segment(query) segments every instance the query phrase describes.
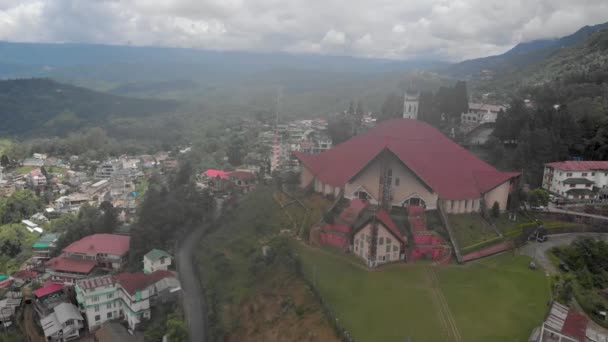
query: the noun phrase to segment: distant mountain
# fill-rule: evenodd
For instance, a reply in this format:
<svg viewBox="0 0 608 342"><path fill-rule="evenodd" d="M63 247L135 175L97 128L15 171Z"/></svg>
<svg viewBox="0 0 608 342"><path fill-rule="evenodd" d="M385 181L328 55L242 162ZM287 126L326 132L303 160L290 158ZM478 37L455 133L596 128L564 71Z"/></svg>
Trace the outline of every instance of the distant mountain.
<svg viewBox="0 0 608 342"><path fill-rule="evenodd" d="M564 48L573 46L582 42L595 32L608 28L608 21L607 23L583 27L573 34L557 39L547 39L521 43L517 45L510 50L500 55L486 57L469 60L454 64L439 70L454 77L461 78L470 78L474 79L479 77L481 72L486 70L497 75L497 77L524 69L529 66L542 61Z"/></svg>
<svg viewBox="0 0 608 342"><path fill-rule="evenodd" d="M60 83L47 79L20 79L0 81L0 135L34 135L43 136L60 135L87 126L102 125L114 118L141 118L161 113L166 113L175 110L177 104L173 101L128 98L94 91L83 88Z"/></svg>

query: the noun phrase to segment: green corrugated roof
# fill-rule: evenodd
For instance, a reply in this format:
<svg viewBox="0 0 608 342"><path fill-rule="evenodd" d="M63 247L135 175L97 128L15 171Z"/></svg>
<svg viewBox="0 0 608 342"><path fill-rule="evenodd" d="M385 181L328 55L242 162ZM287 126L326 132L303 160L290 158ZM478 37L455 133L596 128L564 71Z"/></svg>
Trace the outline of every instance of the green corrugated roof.
<svg viewBox="0 0 608 342"><path fill-rule="evenodd" d="M51 245L50 244L57 240L59 236L59 234L51 233L48 233L44 234L34 243L33 248L47 248Z"/></svg>
<svg viewBox="0 0 608 342"><path fill-rule="evenodd" d="M161 258L162 257L170 257L170 254L165 251L158 249L153 249L144 256L148 259L152 261L155 261Z"/></svg>

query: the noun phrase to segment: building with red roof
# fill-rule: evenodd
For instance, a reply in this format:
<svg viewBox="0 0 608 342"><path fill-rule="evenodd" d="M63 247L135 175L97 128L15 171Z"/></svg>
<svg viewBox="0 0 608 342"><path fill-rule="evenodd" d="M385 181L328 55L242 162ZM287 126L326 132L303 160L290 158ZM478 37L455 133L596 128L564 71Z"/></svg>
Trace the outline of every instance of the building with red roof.
<svg viewBox="0 0 608 342"><path fill-rule="evenodd" d="M542 187L547 190L557 195L571 199L592 199L604 192L603 196L607 198L608 192L600 191L608 186L608 161L563 161L559 162L546 163L543 176Z"/></svg>
<svg viewBox="0 0 608 342"><path fill-rule="evenodd" d="M512 182L520 173L499 171L451 140L435 128L426 123L410 119L394 119L382 122L365 133L355 137L325 152L318 154L294 153L303 168L300 177L302 187L311 187L318 193L338 195L343 192L345 198L351 199L360 198L375 204L385 203L399 207L413 205L419 205L429 209L436 209L440 200L448 213L480 212L482 204L490 207L497 201L501 210L505 210Z"/></svg>
<svg viewBox="0 0 608 342"><path fill-rule="evenodd" d="M371 268L381 264L403 260L407 242L407 238L403 230L402 232L385 209L380 208L373 212L365 212L357 223L355 223L353 233L353 245L352 249L353 253L366 261Z"/></svg>
<svg viewBox="0 0 608 342"><path fill-rule="evenodd" d="M173 272L161 270L148 274L142 272L134 273L122 273L115 276L108 275L78 280L75 285L76 299L81 310L87 318L89 330L95 329L107 321L116 319L125 320L132 330L141 322L151 317L151 299L158 294L158 284L169 279L175 280L176 276Z"/></svg>
<svg viewBox="0 0 608 342"><path fill-rule="evenodd" d="M52 281L60 281L69 284L73 284L75 280L85 278L91 274L95 268L107 270L118 270L122 268L126 260L130 244L130 236L111 234L93 234L74 242L63 249L61 255L46 262L47 273L50 273Z"/></svg>
<svg viewBox="0 0 608 342"><path fill-rule="evenodd" d="M541 326L534 329L528 340L535 342L557 341L568 342L583 342L588 341L587 336L589 332L587 328L588 322L588 318L582 314L563 305L554 301L545 320ZM595 341L605 340L605 336L602 336L602 339L592 339Z"/></svg>

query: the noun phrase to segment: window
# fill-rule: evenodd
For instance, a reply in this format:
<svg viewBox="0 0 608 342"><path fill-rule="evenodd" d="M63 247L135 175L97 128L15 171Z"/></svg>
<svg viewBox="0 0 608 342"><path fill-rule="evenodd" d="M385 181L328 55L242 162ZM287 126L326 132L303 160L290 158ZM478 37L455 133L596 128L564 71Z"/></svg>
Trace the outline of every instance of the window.
<svg viewBox="0 0 608 342"><path fill-rule="evenodd" d="M400 180L397 176L397 178L395 178L395 186L399 186L400 184Z"/></svg>
<svg viewBox="0 0 608 342"><path fill-rule="evenodd" d="M390 167L387 172L387 176L390 177L392 177L392 170Z"/></svg>
<svg viewBox="0 0 608 342"><path fill-rule="evenodd" d="M399 250L399 249L398 245L393 245L393 252L398 252Z"/></svg>
<svg viewBox="0 0 608 342"><path fill-rule="evenodd" d="M450 201L450 209L453 210L454 208L454 201Z"/></svg>
<svg viewBox="0 0 608 342"><path fill-rule="evenodd" d="M392 242L391 238L388 238L387 236L386 240L386 244L391 244Z"/></svg>
<svg viewBox="0 0 608 342"><path fill-rule="evenodd" d="M586 177L588 175L586 172L584 173L581 174L582 177Z"/></svg>
<svg viewBox="0 0 608 342"><path fill-rule="evenodd" d="M378 244L381 245L385 244L384 243L384 239L385 238L381 237L380 236Z"/></svg>
<svg viewBox="0 0 608 342"><path fill-rule="evenodd" d="M593 172L592 171L591 176L595 176L595 172Z"/></svg>
<svg viewBox="0 0 608 342"><path fill-rule="evenodd" d="M107 318L110 319L112 318L112 312L108 312L107 314Z"/></svg>
<svg viewBox="0 0 608 342"><path fill-rule="evenodd" d="M99 312L99 305L95 305L94 310L95 312Z"/></svg>
<svg viewBox="0 0 608 342"><path fill-rule="evenodd" d="M566 176L568 177L572 177L572 173L567 173Z"/></svg>
<svg viewBox="0 0 608 342"><path fill-rule="evenodd" d="M64 324L68 326L72 325L74 322L74 320L72 319L70 319L66 321L65 322Z"/></svg>
<svg viewBox="0 0 608 342"><path fill-rule="evenodd" d="M92 299L93 302L95 302L99 301L99 296L94 296Z"/></svg>
<svg viewBox="0 0 608 342"><path fill-rule="evenodd" d="M108 299L112 299L113 297L113 293L109 293L107 296Z"/></svg>
<svg viewBox="0 0 608 342"><path fill-rule="evenodd" d="M386 252L387 254L390 253L391 247L392 246L387 244L386 247Z"/></svg>
<svg viewBox="0 0 608 342"><path fill-rule="evenodd" d="M108 303L107 305L107 309L111 309L112 307L112 303Z"/></svg>
<svg viewBox="0 0 608 342"><path fill-rule="evenodd" d="M355 252L358 252L358 245L355 245Z"/></svg>
<svg viewBox="0 0 608 342"><path fill-rule="evenodd" d="M470 201L466 200L464 201L465 203L465 209L468 209L468 202Z"/></svg>
<svg viewBox="0 0 608 342"><path fill-rule="evenodd" d="M357 245L359 244L359 239L355 239L355 240L354 244Z"/></svg>
<svg viewBox="0 0 608 342"><path fill-rule="evenodd" d="M575 184L570 184L570 187L573 188L575 187Z"/></svg>
<svg viewBox="0 0 608 342"><path fill-rule="evenodd" d="M95 317L95 321L99 321L100 319L100 315L96 315Z"/></svg>

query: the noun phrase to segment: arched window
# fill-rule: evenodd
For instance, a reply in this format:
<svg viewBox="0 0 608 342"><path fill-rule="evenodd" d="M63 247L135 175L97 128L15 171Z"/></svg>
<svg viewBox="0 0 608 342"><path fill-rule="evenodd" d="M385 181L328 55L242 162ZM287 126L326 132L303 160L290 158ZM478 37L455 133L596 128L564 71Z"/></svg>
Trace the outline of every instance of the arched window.
<svg viewBox="0 0 608 342"><path fill-rule="evenodd" d="M387 175L388 177L392 177L392 170L390 167L387 171Z"/></svg>

